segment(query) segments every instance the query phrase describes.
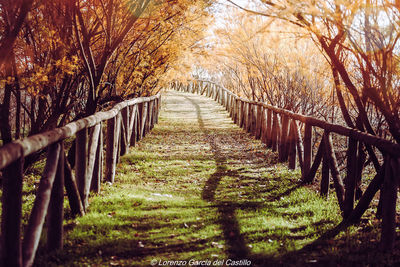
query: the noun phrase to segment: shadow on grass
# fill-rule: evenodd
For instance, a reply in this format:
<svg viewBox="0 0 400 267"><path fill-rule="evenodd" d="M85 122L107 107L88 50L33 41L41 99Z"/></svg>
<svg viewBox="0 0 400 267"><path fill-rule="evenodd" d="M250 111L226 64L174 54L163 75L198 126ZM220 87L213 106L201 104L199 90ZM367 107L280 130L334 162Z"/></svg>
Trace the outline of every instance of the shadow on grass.
<svg viewBox="0 0 400 267"><path fill-rule="evenodd" d="M266 266L304 266L308 265L315 266L363 266L367 263L355 257L351 254L358 251L351 251L345 244L342 251L332 251L332 253L325 251L321 251L325 245L327 250L331 249L332 240L321 238L318 239L299 250L294 250L277 257L272 255L260 254L255 254L251 253L247 244L245 236L241 232L241 228L235 213L236 209L244 210L253 206L249 203L245 203L238 205L234 202L221 202L215 199L216 192L222 177L226 176L242 178L238 171L228 171L227 162L227 158L221 151L215 139L204 126L200 107L197 102L190 98L185 96L186 99L192 103L196 110L199 125L210 145L214 153L214 158L216 165L216 172L210 176L205 185L202 194L203 199L209 201L218 203L219 222L223 230L224 238L228 246L227 251L230 258L235 260L248 259L255 265ZM307 235L288 236L287 239L293 239L300 240L316 236L322 236L327 232L325 225L332 225L334 222L328 219L324 219L311 224L311 227L319 229ZM269 193L268 201L276 201L290 194L304 185L298 183L288 187L284 192L270 193L275 189L271 188L268 189ZM363 234L358 236L354 234L351 238L358 240L366 239L368 246L358 246L363 247L360 251L364 251L363 257L368 254L366 248L372 249L376 248L376 244L370 243L371 237ZM303 216L313 216L313 211L306 211L303 213L297 213L294 219ZM306 226L289 229L293 233L300 232L304 230ZM378 252L377 257L384 263L385 255ZM373 264L379 263L374 258L366 261ZM278 240L279 236L273 236L269 235L269 241L272 237ZM394 264L393 260L389 258L387 264ZM251 241L263 241L266 237L261 237L257 240ZM255 208L260 207L258 202ZM278 233L280 229L275 229ZM288 214L282 214L283 217ZM374 227L375 233L377 227Z"/></svg>
<svg viewBox="0 0 400 267"><path fill-rule="evenodd" d="M341 236L334 240L330 240L298 249L294 248L294 244L303 240L314 240L337 224L337 220L328 218L312 221L302 220L315 216L316 210L288 209L302 204L305 200L300 197L291 197L302 186L293 179L285 181L282 177L263 177L245 168L233 169L229 162L230 156L221 145L221 137L205 127L200 107L193 99L186 97L196 109L198 124L202 131L203 136L210 146L216 167L215 172L208 176L201 191L201 201L181 201L157 200L147 201L141 196L119 196L110 201L101 198L96 207L91 205L91 212L97 212L101 218L82 218L81 223L75 226L74 238L67 240L65 251L48 256L39 255L36 266L107 266L111 265L136 266L149 266L151 259L175 260L206 259L212 257L236 260L246 259L251 261L253 266L374 266L392 265L399 255L394 254L388 258L376 252L376 244L370 239L377 239L377 222L372 223L368 232L358 232ZM280 225L266 224L251 228L245 228L245 220L253 220L255 216L264 216L265 214L284 219L289 223ZM261 249L255 250L256 246L264 243L272 245L270 250ZM153 158L160 161L164 160L162 154ZM236 193L243 191L241 197ZM290 222L298 220L295 225ZM119 208L115 214L116 205Z"/></svg>

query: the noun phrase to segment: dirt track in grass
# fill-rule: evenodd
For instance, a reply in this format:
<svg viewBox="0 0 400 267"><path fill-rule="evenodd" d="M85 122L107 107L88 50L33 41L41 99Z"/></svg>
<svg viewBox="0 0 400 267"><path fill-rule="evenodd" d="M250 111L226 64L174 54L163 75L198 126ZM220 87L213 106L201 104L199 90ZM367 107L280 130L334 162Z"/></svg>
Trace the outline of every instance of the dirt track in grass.
<svg viewBox="0 0 400 267"><path fill-rule="evenodd" d="M284 165L276 164L278 156L233 123L224 108L208 98L181 92L169 91L163 95L159 124L127 155L122 157L117 169L116 183L112 186L104 184L100 195L91 197L89 211L86 216L66 222L68 229L64 251L48 256L39 255L36 265L57 266L170 266L174 260L185 266L217 266L237 264L241 266L314 266L333 265L347 266L377 261L364 252L372 246L359 243L360 237L349 231L336 240L314 248L301 249L340 222L340 214L333 196L327 200L320 198L317 193L299 185L300 170L290 171Z"/></svg>

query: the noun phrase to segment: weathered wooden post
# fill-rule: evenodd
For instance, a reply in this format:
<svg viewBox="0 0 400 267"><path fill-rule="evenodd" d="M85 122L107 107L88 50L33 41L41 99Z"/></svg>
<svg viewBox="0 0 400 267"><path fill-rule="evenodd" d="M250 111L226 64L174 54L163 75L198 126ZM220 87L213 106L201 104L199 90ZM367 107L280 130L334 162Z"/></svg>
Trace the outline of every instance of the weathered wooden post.
<svg viewBox="0 0 400 267"><path fill-rule="evenodd" d="M146 134L146 127L147 119L148 113L147 115L148 107L147 109L148 103L146 102L142 102L141 111L142 111L140 115L141 115L141 118L140 123L141 121L140 130L140 141Z"/></svg>
<svg viewBox="0 0 400 267"><path fill-rule="evenodd" d="M207 95L207 92L208 84L204 84L202 81L202 86L201 95L205 95L203 94Z"/></svg>
<svg viewBox="0 0 400 267"><path fill-rule="evenodd" d="M258 116L257 111L257 105L256 103L252 103L251 106L251 122L249 132L254 136L256 135L256 131L257 117Z"/></svg>
<svg viewBox="0 0 400 267"><path fill-rule="evenodd" d="M2 254L3 266L22 266L21 234L22 201L23 171L24 158L21 157L3 170L3 183L2 206L2 229L1 233L2 243Z"/></svg>
<svg viewBox="0 0 400 267"><path fill-rule="evenodd" d="M130 130L129 126L130 126L129 120L130 116L130 110L129 105L121 110L122 121L121 130L122 135L121 136L121 155L124 155L128 153L129 152L130 138Z"/></svg>
<svg viewBox="0 0 400 267"><path fill-rule="evenodd" d="M77 184L75 177L72 172L72 169L66 157L64 155L64 172L65 186L70 206L72 215L74 216L78 215L83 216L85 213L82 202L80 196Z"/></svg>
<svg viewBox="0 0 400 267"><path fill-rule="evenodd" d="M50 202L48 207L47 224L47 250L52 251L62 249L63 245L63 229L64 209L63 205L64 201L64 156L65 154L64 149L63 142L60 142L60 151L57 165L57 169L55 178L52 189L51 194Z"/></svg>
<svg viewBox="0 0 400 267"><path fill-rule="evenodd" d="M88 186L86 183L87 166L88 160L88 129L84 128L76 134L76 139L75 146L76 144L75 155L75 172L78 188L85 212L88 205L88 197L86 194L86 187Z"/></svg>
<svg viewBox="0 0 400 267"><path fill-rule="evenodd" d="M320 188L320 195L324 197L327 197L329 192L329 185L330 181L329 170L329 165L326 153L324 153L322 161L321 179Z"/></svg>
<svg viewBox="0 0 400 267"><path fill-rule="evenodd" d="M286 115L282 114L281 115L281 121L282 125L281 132L279 150L279 162L283 162L287 161L288 157L288 152L287 154L288 148L287 142L288 134L289 119Z"/></svg>
<svg viewBox="0 0 400 267"><path fill-rule="evenodd" d="M277 151L279 139L280 129L281 128L279 122L278 117L276 112L274 112L273 115L273 121L271 131L271 147L273 152Z"/></svg>
<svg viewBox="0 0 400 267"><path fill-rule="evenodd" d="M337 162L334 150L330 133L326 130L325 130L324 134L323 139L325 146L325 154L329 164L329 166L334 184L335 189L338 201L341 211L344 211L344 185L339 173L338 168Z"/></svg>
<svg viewBox="0 0 400 267"><path fill-rule="evenodd" d="M399 185L398 177L400 170L400 162L398 158L394 159L386 155L385 161L384 168L383 192L384 191L382 202L382 225L381 244L382 250L387 251L393 249L396 237L396 211L397 193Z"/></svg>
<svg viewBox="0 0 400 267"><path fill-rule="evenodd" d="M86 176L85 189L85 195L89 195L90 188L92 187L92 180L94 176L94 170L96 167L96 163L99 159L98 160L99 141L101 129L101 125L99 122L98 124L91 128L89 140L88 153L88 160L86 173L85 178Z"/></svg>
<svg viewBox="0 0 400 267"><path fill-rule="evenodd" d="M128 129L129 129L127 138L129 145L130 146L134 146L134 143L132 143L132 138L134 130L135 115L136 109L136 105L133 105L129 106L129 120Z"/></svg>
<svg viewBox="0 0 400 267"><path fill-rule="evenodd" d="M244 127L244 123L245 111L245 105L244 100L243 102L240 98L239 102L240 106L239 104L239 122L238 126L242 128Z"/></svg>
<svg viewBox="0 0 400 267"><path fill-rule="evenodd" d="M305 125L304 132L304 161L302 171L302 180L304 181L306 178L309 172L311 164L312 158L312 127L310 124L306 123Z"/></svg>
<svg viewBox="0 0 400 267"><path fill-rule="evenodd" d="M266 134L265 132L266 143L268 148L272 148L272 126L273 122L272 117L272 111L271 109L267 109L266 129Z"/></svg>
<svg viewBox="0 0 400 267"><path fill-rule="evenodd" d="M357 173L357 148L358 144L357 140L355 140L349 136L348 140L347 159L347 174L345 180L345 188L344 211L344 216L346 219L353 210L355 199L356 177Z"/></svg>
<svg viewBox="0 0 400 267"><path fill-rule="evenodd" d="M139 103L138 104L138 134L137 141L140 141L142 139L143 135L143 131L142 127L143 121L144 108L144 104L145 103L141 102Z"/></svg>
<svg viewBox="0 0 400 267"><path fill-rule="evenodd" d="M256 104L254 103L250 103L249 106L250 106L249 121L249 126L248 131L251 135L255 136L256 120Z"/></svg>
<svg viewBox="0 0 400 267"><path fill-rule="evenodd" d="M263 114L264 114L263 110L263 106L259 104L255 107L257 108L257 113L256 111L257 116L256 120L255 135L256 139L260 139L261 138L262 128Z"/></svg>
<svg viewBox="0 0 400 267"><path fill-rule="evenodd" d="M154 109L154 103L151 99L148 103L148 116L147 121L148 119L147 128L147 132L151 132L150 131L152 128L152 124Z"/></svg>
<svg viewBox="0 0 400 267"><path fill-rule="evenodd" d="M243 123L243 119L244 115L243 116L244 108L244 102L240 99L238 99L238 126L241 127L242 127Z"/></svg>
<svg viewBox="0 0 400 267"><path fill-rule="evenodd" d="M155 124L155 122L157 114L156 115L157 111L157 99L153 99L152 101L151 99L151 106L152 104L151 111L151 115L150 126L150 130L152 130L154 128ZM199 86L196 87L199 88Z"/></svg>
<svg viewBox="0 0 400 267"><path fill-rule="evenodd" d="M238 125L240 124L239 120L240 116L240 100L236 98L235 99L235 105L234 120L235 124Z"/></svg>
<svg viewBox="0 0 400 267"><path fill-rule="evenodd" d="M234 96L231 93L229 97L230 99L230 117L231 117L233 122L236 123L235 121L236 103Z"/></svg>
<svg viewBox="0 0 400 267"><path fill-rule="evenodd" d="M304 160L303 161L304 152L304 148L300 130L296 120L293 119L292 121L292 125L294 130L294 136L295 140L294 140L297 152L297 155L300 168L303 170L303 166Z"/></svg>
<svg viewBox="0 0 400 267"><path fill-rule="evenodd" d="M115 171L117 159L118 146L120 133L121 117L119 113L114 117L112 118L107 121L107 133L106 156L106 180L112 183L114 183L115 175Z"/></svg>
<svg viewBox="0 0 400 267"><path fill-rule="evenodd" d="M102 122L100 122L99 125L100 130L99 132L98 143L97 148L95 154L95 159L93 172L91 184L91 191L98 193L100 192L101 184L103 177L103 139Z"/></svg>
<svg viewBox="0 0 400 267"><path fill-rule="evenodd" d="M154 100L156 101L155 117L154 123L157 124L158 122L159 113L161 106L161 95L160 98Z"/></svg>
<svg viewBox="0 0 400 267"><path fill-rule="evenodd" d="M246 102L246 108L245 125L245 130L246 132L250 132L251 126L251 115L252 117L251 104L248 102Z"/></svg>
<svg viewBox="0 0 400 267"><path fill-rule="evenodd" d="M52 144L48 149L48 154L44 171L40 180L39 186L26 230L23 242L23 266L32 266L39 242L50 201L54 181L56 176L60 153L60 143Z"/></svg>
<svg viewBox="0 0 400 267"><path fill-rule="evenodd" d="M313 182L317 171L322 160L323 156L325 153L325 149L324 140L322 139L320 143L319 147L315 156L314 162L313 163L309 171L305 177L303 181L305 183L311 183Z"/></svg>
<svg viewBox="0 0 400 267"><path fill-rule="evenodd" d="M267 142L267 108L266 108L262 106L262 110L261 115L262 116L261 121L261 135L260 140L261 138L262 143L266 144Z"/></svg>
<svg viewBox="0 0 400 267"><path fill-rule="evenodd" d="M291 120L289 133L288 140L288 147L289 145L288 152L288 168L294 170L296 167L296 140L296 132L297 130L295 126L295 121L293 120Z"/></svg>
<svg viewBox="0 0 400 267"><path fill-rule="evenodd" d="M138 106L136 103L133 113L133 121L132 128L131 141L130 141L132 146L136 146L136 143L138 139L138 125L139 117Z"/></svg>

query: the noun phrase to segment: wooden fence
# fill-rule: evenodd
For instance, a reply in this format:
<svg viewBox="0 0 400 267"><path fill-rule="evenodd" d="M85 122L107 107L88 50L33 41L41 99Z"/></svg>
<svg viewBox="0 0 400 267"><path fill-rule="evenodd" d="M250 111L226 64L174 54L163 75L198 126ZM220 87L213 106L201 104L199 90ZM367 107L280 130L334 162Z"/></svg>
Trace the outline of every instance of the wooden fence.
<svg viewBox="0 0 400 267"><path fill-rule="evenodd" d="M377 192L382 190L377 213L382 218L381 243L382 249L389 250L393 248L396 235L396 203L400 172L400 145L370 134L348 127L331 123L308 116L298 114L260 102L249 101L214 83L207 81L195 81L186 85L176 82L172 82L172 88L176 90L204 95L213 99L225 107L235 123L259 139L274 151L278 152L279 162L288 162L288 168L293 169L300 165L303 183L312 183L322 162L320 193L327 196L330 182L332 180L343 217L343 221L336 229L340 231L350 225L358 222ZM347 143L345 179L342 179L338 166L332 135L333 133L346 138ZM363 193L360 187L363 170L368 162L372 162L376 170L376 174ZM314 126L323 131L321 139L312 138ZM370 160L366 160L363 151L367 152ZM313 157L313 147L318 147L317 151Z"/></svg>
<svg viewBox="0 0 400 267"><path fill-rule="evenodd" d="M104 173L106 181L113 183L115 178L116 166L120 156L128 152L129 146L133 146L149 132L157 122L161 99L160 93L155 96L138 98L121 102L109 111L98 112L93 115L68 124L66 126L10 143L0 147L0 168L3 174L3 181L1 240L1 254L2 266L31 266L34 260L45 220L47 220L47 248L50 251L63 248L63 221L64 187L65 187L72 213L76 215L83 215L88 207L88 199L90 191L99 192ZM47 149L47 157L45 167L39 184L30 217L22 239L21 229L23 173L24 158L33 153ZM64 139L75 137L74 145L67 156L64 150ZM103 155L104 143L103 130L106 126L105 137L105 162Z"/></svg>

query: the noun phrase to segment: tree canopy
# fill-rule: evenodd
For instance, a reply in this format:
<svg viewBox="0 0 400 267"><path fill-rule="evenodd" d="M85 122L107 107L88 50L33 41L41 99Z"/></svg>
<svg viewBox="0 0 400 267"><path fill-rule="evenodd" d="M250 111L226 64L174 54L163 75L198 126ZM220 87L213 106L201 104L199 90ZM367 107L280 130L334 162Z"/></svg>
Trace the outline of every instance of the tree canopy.
<svg viewBox="0 0 400 267"><path fill-rule="evenodd" d="M58 0L49 2L41 0L1 1L0 6L1 55L0 62L2 101L0 106L1 136L4 144L20 137L44 131L64 124L72 120L90 114L112 103L136 96L146 96L156 93L165 83L168 72L176 68L177 59L187 52L202 38L209 15L206 9L208 5L207 1L168 0L110 0L72 1Z"/></svg>

